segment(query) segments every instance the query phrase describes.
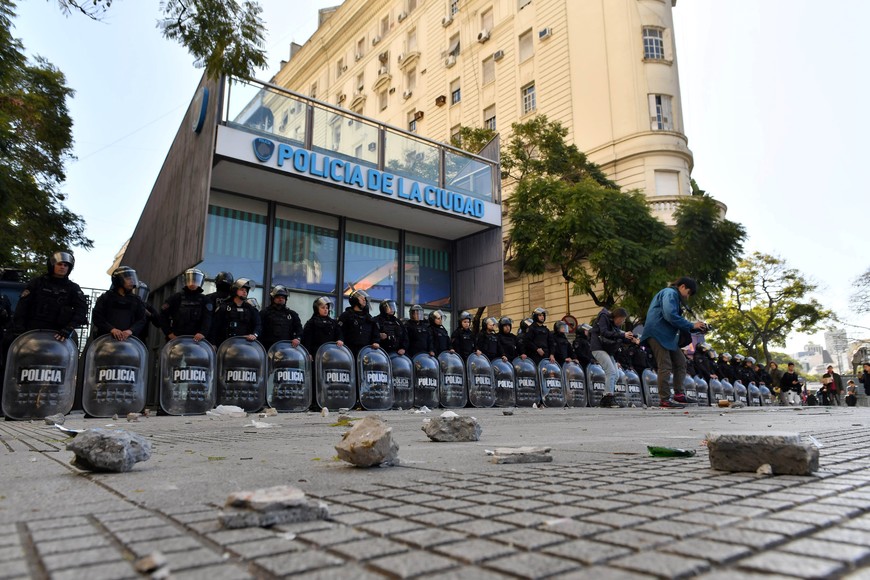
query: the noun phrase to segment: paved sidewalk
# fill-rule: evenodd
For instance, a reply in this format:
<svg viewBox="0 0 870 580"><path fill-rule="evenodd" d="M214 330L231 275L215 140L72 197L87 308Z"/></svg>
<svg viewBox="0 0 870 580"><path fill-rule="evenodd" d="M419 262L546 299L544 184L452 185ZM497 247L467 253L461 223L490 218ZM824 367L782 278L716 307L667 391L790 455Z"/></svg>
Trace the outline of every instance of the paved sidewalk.
<svg viewBox="0 0 870 580"><path fill-rule="evenodd" d="M267 430L250 427L250 418L217 420L206 417L151 417L135 423L114 422L153 440L153 458L124 474L88 474L70 467L63 434L41 423L0 421L0 578L106 579L139 577L131 563L158 549L168 557L173 578L431 578L609 578L670 577L737 578L745 577L870 578L870 408L763 409L670 411L657 409L520 409L511 417L498 410L463 410L479 418L484 430L480 443L431 443L420 429L424 416L395 411L379 414L394 428L402 466L362 470L335 460L334 446L344 428L331 426L338 415L286 414L263 420L276 426ZM809 432L822 443L820 472L813 477L761 477L712 471L702 442L707 431L785 431ZM291 483L328 503L333 521L224 531L217 520L229 492ZM520 445L551 445L554 463L512 466L489 464L484 449ZM689 459L650 458L645 444L696 448L699 456ZM67 427L106 426L110 421L70 416Z"/></svg>

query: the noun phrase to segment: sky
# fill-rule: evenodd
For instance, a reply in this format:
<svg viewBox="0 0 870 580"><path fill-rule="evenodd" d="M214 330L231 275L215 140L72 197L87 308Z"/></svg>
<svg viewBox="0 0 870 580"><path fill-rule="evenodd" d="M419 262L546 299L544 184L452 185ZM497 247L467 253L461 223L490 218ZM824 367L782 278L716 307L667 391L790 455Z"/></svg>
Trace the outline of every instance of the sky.
<svg viewBox="0 0 870 580"><path fill-rule="evenodd" d="M821 6L812 0L768 0L735 4L730 0L679 0L673 12L685 128L695 161L693 176L701 187L728 206L728 218L743 224L749 233L746 250L778 255L819 285L818 299L841 317L850 338L870 338L870 316L857 317L849 309L850 282L870 266L865 230L870 201L860 188L870 117L862 112L869 82L859 61L870 4L862 0L833 0ZM202 73L185 49L163 38L156 26L159 13L158 0L115 1L101 23L77 14L63 15L55 0L19 0L13 34L23 41L27 55L42 55L61 70L76 93L70 103L77 159L67 165L68 207L83 216L96 247L88 252L79 250L73 279L85 287L107 287L110 281L106 270L134 228ZM289 55L289 42L304 43L317 27L317 9L340 3L336 0L260 0L267 32L268 67L257 76L268 80ZM792 335L786 352L799 351L808 340L823 344L822 334L813 337Z"/></svg>

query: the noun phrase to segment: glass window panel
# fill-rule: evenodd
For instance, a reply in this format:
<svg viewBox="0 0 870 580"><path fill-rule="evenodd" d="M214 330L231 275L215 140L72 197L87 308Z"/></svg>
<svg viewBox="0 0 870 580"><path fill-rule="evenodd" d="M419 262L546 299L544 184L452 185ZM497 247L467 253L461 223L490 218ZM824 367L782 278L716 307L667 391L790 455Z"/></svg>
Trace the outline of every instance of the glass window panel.
<svg viewBox="0 0 870 580"><path fill-rule="evenodd" d="M385 158L386 170L392 173L430 184L438 184L439 170L439 151L437 147L431 144L411 138L401 134L390 132L385 133Z"/></svg>
<svg viewBox="0 0 870 580"><path fill-rule="evenodd" d="M281 206L277 206L272 263L272 285L281 284L291 289L298 289L325 294L335 294L338 275L338 254L339 244L338 219L331 217Z"/></svg>
<svg viewBox="0 0 870 580"><path fill-rule="evenodd" d="M339 113L319 107L314 107L314 119L312 133L312 149L330 156L344 159L372 167L376 167L378 159L377 145L378 141L378 130L376 126L363 122L356 117ZM361 145L362 157L356 155Z"/></svg>
<svg viewBox="0 0 870 580"><path fill-rule="evenodd" d="M397 300L398 247L398 231L348 220L345 237L345 279L342 290L344 297L348 296L354 289L366 291L375 301L391 299Z"/></svg>
<svg viewBox="0 0 870 580"><path fill-rule="evenodd" d="M492 56L491 56L482 61L482 83L487 84L493 82L495 79L495 62Z"/></svg>
<svg viewBox="0 0 870 580"><path fill-rule="evenodd" d="M532 31L530 30L519 36L519 61L522 62L532 57L534 53Z"/></svg>
<svg viewBox="0 0 870 580"><path fill-rule="evenodd" d="M452 308L452 284L450 264L451 260L450 242L411 233L406 233L404 278L405 288L405 315L412 304L421 304L427 313L440 309L448 315ZM445 320L445 327L451 328Z"/></svg>
<svg viewBox="0 0 870 580"><path fill-rule="evenodd" d="M448 150L445 154L445 188L477 198L489 201L493 200L493 187L492 166L476 159Z"/></svg>

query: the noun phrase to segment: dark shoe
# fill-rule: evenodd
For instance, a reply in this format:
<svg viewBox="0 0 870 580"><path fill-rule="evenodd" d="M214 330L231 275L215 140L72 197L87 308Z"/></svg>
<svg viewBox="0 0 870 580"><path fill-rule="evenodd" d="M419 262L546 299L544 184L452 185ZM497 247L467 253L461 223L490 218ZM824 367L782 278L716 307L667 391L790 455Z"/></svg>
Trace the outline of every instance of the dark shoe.
<svg viewBox="0 0 870 580"><path fill-rule="evenodd" d="M605 394L600 401L599 407L606 408L614 407L615 403L614 396L611 394Z"/></svg>
<svg viewBox="0 0 870 580"><path fill-rule="evenodd" d="M685 405L670 399L662 399L660 403L660 408L684 409Z"/></svg>
<svg viewBox="0 0 870 580"><path fill-rule="evenodd" d="M697 400L693 398L685 396L685 393L678 393L673 396L673 401L684 404L697 404Z"/></svg>

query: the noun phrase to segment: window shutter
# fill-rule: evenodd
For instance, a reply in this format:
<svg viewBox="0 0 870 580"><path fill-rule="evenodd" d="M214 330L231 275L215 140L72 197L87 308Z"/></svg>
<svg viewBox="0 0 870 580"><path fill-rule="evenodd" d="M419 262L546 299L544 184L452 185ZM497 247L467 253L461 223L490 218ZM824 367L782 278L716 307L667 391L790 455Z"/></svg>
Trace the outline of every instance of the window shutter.
<svg viewBox="0 0 870 580"><path fill-rule="evenodd" d="M662 103L662 107L663 125L665 130L674 130L671 101L671 97L662 95L661 99Z"/></svg>
<svg viewBox="0 0 870 580"><path fill-rule="evenodd" d="M648 96L649 105L650 125L650 129L654 131L659 130L658 123L656 101L656 95L650 93Z"/></svg>

